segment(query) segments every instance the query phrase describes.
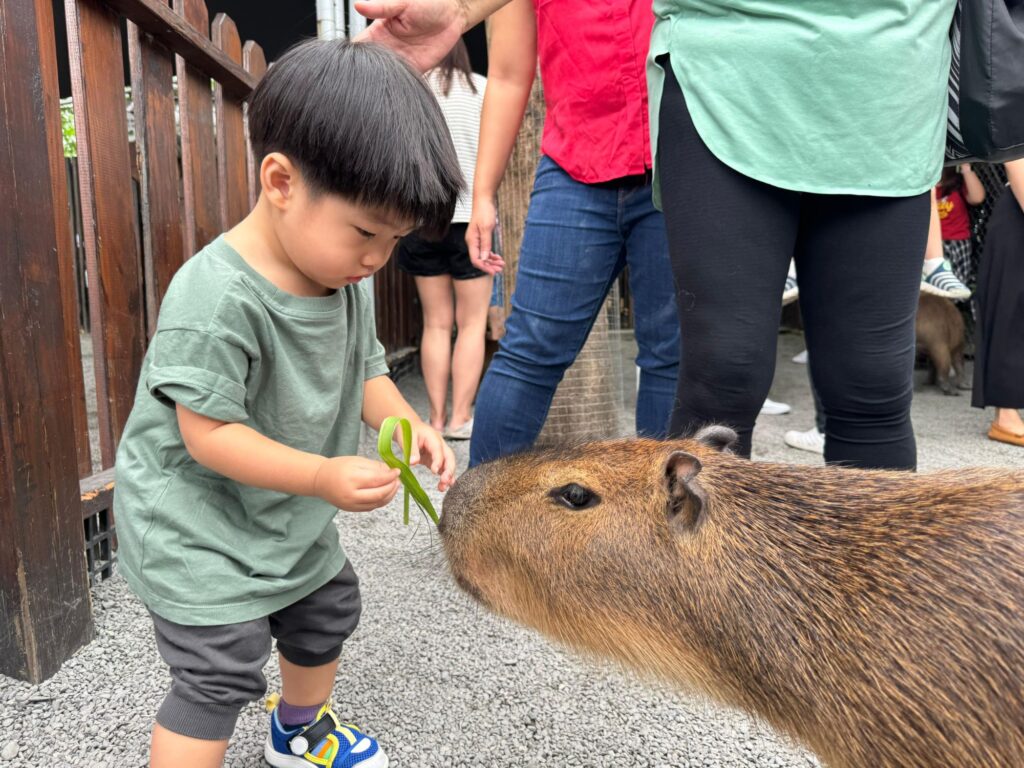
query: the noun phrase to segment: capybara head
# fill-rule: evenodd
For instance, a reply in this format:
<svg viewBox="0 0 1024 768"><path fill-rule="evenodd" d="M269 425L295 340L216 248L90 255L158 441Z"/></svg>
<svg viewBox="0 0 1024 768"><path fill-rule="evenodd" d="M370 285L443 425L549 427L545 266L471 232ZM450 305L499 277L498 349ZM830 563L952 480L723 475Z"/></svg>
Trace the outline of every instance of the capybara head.
<svg viewBox="0 0 1024 768"><path fill-rule="evenodd" d="M574 645L603 655L629 647L633 664L658 673L665 649L660 637L665 628L652 614L678 614L679 592L687 579L672 564L685 568L686 559L707 557L699 533L712 500L702 478L706 466L720 460L736 440L735 432L725 427L709 427L690 440L668 443L646 440L596 442L570 450L554 450L505 458L464 473L446 496L440 528L452 574L463 589L494 611ZM649 654L651 642L658 644L658 654Z"/></svg>

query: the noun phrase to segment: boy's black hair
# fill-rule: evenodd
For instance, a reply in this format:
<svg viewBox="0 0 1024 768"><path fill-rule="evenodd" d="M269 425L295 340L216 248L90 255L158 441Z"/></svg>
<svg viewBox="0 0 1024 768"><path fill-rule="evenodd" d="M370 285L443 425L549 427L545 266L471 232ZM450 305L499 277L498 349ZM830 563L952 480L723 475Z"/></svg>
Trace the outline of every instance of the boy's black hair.
<svg viewBox="0 0 1024 768"><path fill-rule="evenodd" d="M335 193L358 204L382 209L411 220L427 231L443 232L450 224L463 179L448 128L437 102L421 76L396 54L376 44L341 41L308 40L291 48L270 68L251 96L249 107L249 129L253 149L258 159L278 151L295 163L314 192Z"/></svg>

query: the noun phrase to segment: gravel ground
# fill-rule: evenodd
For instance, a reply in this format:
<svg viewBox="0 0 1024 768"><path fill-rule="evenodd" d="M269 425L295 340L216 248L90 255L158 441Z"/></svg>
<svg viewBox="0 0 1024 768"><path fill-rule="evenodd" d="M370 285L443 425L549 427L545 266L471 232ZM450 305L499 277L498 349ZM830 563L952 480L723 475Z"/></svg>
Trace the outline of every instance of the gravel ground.
<svg viewBox="0 0 1024 768"><path fill-rule="evenodd" d="M336 687L339 714L361 724L381 740L395 768L553 766L606 768L744 766L816 766L816 761L765 727L739 714L631 678L615 670L571 657L529 632L482 612L457 591L445 573L436 535L425 523L401 528L399 500L374 514L338 514L342 540L362 580L364 607L362 624L345 649ZM0 765L15 768L122 768L144 766L152 718L167 688L168 675L157 655L146 611L117 575L93 589L96 637L47 682L35 687L0 676ZM1020 450L986 441L983 434L990 416L969 408L969 397L946 398L933 389L918 388L914 409L922 470L974 464L1021 466ZM772 396L795 406L791 415L763 419L755 436L755 458L815 463L819 458L784 448L780 437L786 429L810 427L813 418L804 367L789 362L802 347L799 335L781 336L779 364ZM225 765L237 768L266 765L261 756L266 720L259 703L243 710ZM414 405L426 404L420 380L411 378L402 385ZM265 670L273 691L279 682L273 661ZM461 466L465 465L467 445L456 445Z"/></svg>

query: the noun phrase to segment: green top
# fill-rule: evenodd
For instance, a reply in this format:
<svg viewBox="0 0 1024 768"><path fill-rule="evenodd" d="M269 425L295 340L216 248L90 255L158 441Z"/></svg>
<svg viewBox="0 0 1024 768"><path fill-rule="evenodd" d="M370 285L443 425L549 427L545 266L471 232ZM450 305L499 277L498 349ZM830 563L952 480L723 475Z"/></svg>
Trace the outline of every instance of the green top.
<svg viewBox="0 0 1024 768"><path fill-rule="evenodd" d="M265 616L310 594L336 575L346 562L333 521L336 509L322 500L243 486L196 463L184 448L173 404L218 420L242 423L285 445L326 456L353 455L358 450L364 380L387 373L383 348L377 340L370 296L362 285L348 286L325 297L300 297L283 292L251 268L221 237L184 264L172 280L161 307L157 330L145 357L135 401L117 452L114 506L119 542L120 571L148 608L167 620L191 626L236 623Z"/></svg>
<svg viewBox="0 0 1024 768"><path fill-rule="evenodd" d="M943 165L947 115L947 92L951 55L949 33L956 0L654 0L655 20L648 69L653 147L657 147L659 108L664 75L654 59L667 52L698 133L715 156L742 174L780 188L813 193L901 197L924 193L937 183Z"/></svg>

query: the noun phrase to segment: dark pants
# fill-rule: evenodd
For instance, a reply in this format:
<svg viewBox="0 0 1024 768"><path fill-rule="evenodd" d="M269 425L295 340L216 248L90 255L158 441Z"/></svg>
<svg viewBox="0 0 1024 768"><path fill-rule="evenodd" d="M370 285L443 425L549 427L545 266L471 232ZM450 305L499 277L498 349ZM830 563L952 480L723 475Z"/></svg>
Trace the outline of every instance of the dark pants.
<svg viewBox="0 0 1024 768"><path fill-rule="evenodd" d="M167 730L197 739L218 740L231 737L240 710L247 703L258 700L266 691L267 683L262 670L271 653L272 638L277 638L278 653L294 665L306 667L320 666L338 659L343 643L356 628L362 610L358 579L349 561L331 581L300 600L266 617L240 623L210 626L178 625L151 612L158 651L170 669L171 688L157 713L157 722Z"/></svg>
<svg viewBox="0 0 1024 768"><path fill-rule="evenodd" d="M811 372L825 411L825 460L860 467L912 469L916 466L916 446L910 419L915 343L914 323L930 213L928 193L905 198L810 194L780 189L742 175L718 160L702 142L689 116L683 94L666 59L666 83L661 106L658 152L659 173L683 339L676 404L669 433L681 437L712 421L732 426L740 435L739 451L749 456L753 424L773 379L781 295L791 257L796 260Z"/></svg>

